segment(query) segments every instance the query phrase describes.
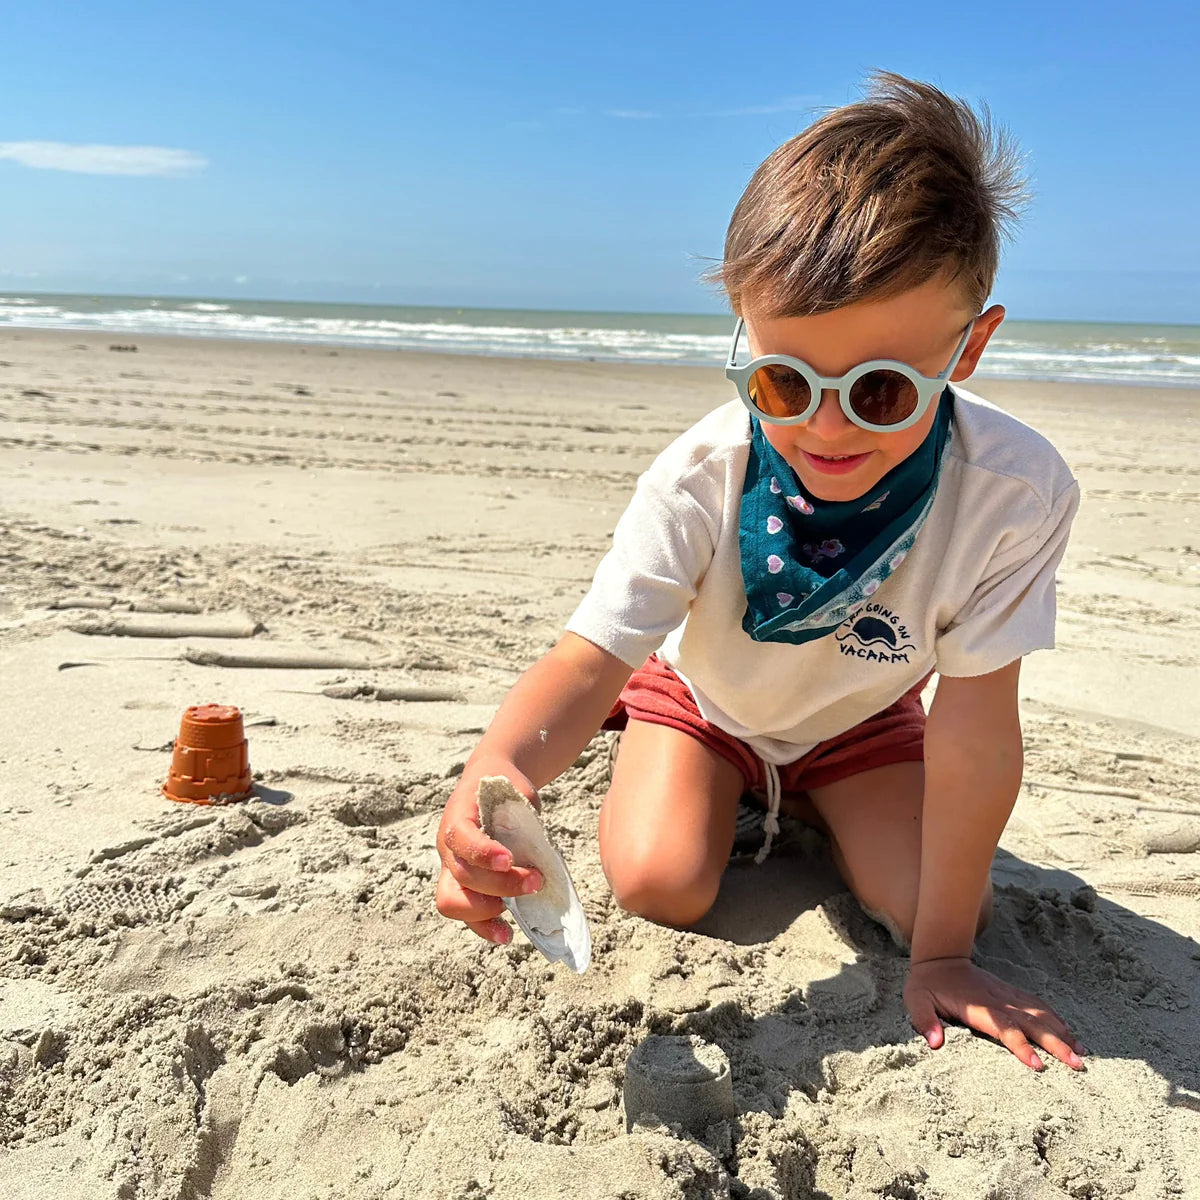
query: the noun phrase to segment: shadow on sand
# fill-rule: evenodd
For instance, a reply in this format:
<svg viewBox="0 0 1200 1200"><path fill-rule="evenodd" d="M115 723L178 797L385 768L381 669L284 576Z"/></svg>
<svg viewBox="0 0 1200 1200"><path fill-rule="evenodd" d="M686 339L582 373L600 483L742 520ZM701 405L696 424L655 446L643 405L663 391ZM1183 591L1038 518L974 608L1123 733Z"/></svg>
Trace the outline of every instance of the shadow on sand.
<svg viewBox="0 0 1200 1200"><path fill-rule="evenodd" d="M1170 1135L1152 1111L1162 1105L1200 1112L1200 947L1195 940L1098 894L1082 877L1065 870L1042 868L999 849L992 865L996 912L991 925L976 941L975 961L990 972L1044 999L1086 1045L1092 1073L1118 1059L1134 1065L1140 1096L1124 1094L1129 1078L1109 1072L1093 1082L1050 1061L1046 1073L1030 1079L1030 1158L1052 1179L1054 1158L1044 1153L1054 1102L1041 1086L1054 1074L1062 1113L1078 1140L1059 1138L1058 1171L1095 1171L1107 1178L1092 1190L1040 1190L1042 1183L1014 1185L1013 1196L1116 1195L1114 1179L1135 1181L1139 1153L1149 1159ZM772 1012L753 1017L731 1002L678 1017L671 1032L695 1034L722 1045L737 1070L771 1074L773 1085L757 1087L764 1111L780 1118L790 1089L833 1106L833 1121L853 1123L870 1104L883 1104L899 1069L931 1056L911 1028L900 997L909 961L883 928L866 916L841 881L821 836L806 830L762 864L731 861L714 908L688 932L745 946L775 943L802 913L820 907L852 960L828 978L799 982L794 993ZM1144 1127L1146 1146L1125 1146L1129 1160L1115 1174L1111 1164L1092 1167L1092 1148L1118 1137L1117 1114ZM948 1045L995 1057L987 1075L1006 1078L1008 1050L984 1036L948 1026ZM846 1052L875 1052L870 1065L850 1063ZM895 1195L921 1195L897 1175ZM817 1149L796 1145L797 1153L815 1165ZM975 1111L969 1119L986 1123L1002 1115ZM811 1171L803 1171L811 1197L819 1197ZM931 1058L933 1068L952 1059Z"/></svg>

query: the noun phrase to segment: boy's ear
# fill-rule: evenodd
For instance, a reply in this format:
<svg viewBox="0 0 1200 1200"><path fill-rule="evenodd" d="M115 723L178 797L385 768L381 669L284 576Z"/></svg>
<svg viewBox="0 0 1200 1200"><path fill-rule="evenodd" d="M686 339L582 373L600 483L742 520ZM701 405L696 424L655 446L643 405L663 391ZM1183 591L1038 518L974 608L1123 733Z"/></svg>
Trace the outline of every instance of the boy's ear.
<svg viewBox="0 0 1200 1200"><path fill-rule="evenodd" d="M991 337L1007 315L1003 306L997 304L992 306L976 319L973 330L966 347L950 378L950 382L958 382L969 378L974 371L981 356Z"/></svg>

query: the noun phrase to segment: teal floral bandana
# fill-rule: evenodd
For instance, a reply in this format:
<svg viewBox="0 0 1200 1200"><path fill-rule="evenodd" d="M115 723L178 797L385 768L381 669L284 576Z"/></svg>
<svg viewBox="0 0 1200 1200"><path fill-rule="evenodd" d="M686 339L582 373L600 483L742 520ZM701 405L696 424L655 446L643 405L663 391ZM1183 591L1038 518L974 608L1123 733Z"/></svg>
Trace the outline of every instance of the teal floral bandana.
<svg viewBox="0 0 1200 1200"><path fill-rule="evenodd" d="M948 386L941 395L935 422L923 443L864 495L852 501L834 502L814 498L764 435L760 421L752 418L752 437L740 509L739 543L747 606L741 627L753 640L801 644L830 634L866 602L903 562L931 508L950 441L954 394Z"/></svg>

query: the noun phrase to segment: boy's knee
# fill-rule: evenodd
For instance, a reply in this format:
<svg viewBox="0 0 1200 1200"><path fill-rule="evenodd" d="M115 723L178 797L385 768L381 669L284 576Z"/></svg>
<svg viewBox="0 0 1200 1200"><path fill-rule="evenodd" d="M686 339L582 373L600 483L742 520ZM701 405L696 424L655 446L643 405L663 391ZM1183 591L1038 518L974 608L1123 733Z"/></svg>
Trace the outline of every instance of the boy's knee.
<svg viewBox="0 0 1200 1200"><path fill-rule="evenodd" d="M671 867L652 857L643 862L622 858L618 864L605 864L605 873L616 901L623 910L660 924L682 928L696 923L709 911L716 898L719 882L712 883L696 873Z"/></svg>
<svg viewBox="0 0 1200 1200"><path fill-rule="evenodd" d="M698 922L710 910L716 895L690 894L679 891L669 892L657 886L622 894L615 893L619 906L626 911L656 923L679 928L686 928Z"/></svg>

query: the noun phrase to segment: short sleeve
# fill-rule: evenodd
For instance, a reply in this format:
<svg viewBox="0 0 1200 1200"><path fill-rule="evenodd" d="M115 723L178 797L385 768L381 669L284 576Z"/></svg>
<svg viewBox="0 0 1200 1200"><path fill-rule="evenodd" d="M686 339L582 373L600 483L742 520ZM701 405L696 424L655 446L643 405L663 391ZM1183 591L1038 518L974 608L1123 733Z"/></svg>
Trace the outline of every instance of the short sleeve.
<svg viewBox="0 0 1200 1200"><path fill-rule="evenodd" d="M1079 504L1079 487L1074 481L1058 495L1041 524L1028 536L996 554L967 602L939 634L936 643L937 672L948 677L971 677L990 673L1037 649L1054 647L1056 610L1055 573L1067 545L1071 525Z"/></svg>
<svg viewBox="0 0 1200 1200"><path fill-rule="evenodd" d="M639 480L633 499L615 527L612 547L599 564L591 588L565 627L637 669L685 619L713 555L718 533L722 488L707 463L691 466L681 478L675 477L666 451Z"/></svg>

